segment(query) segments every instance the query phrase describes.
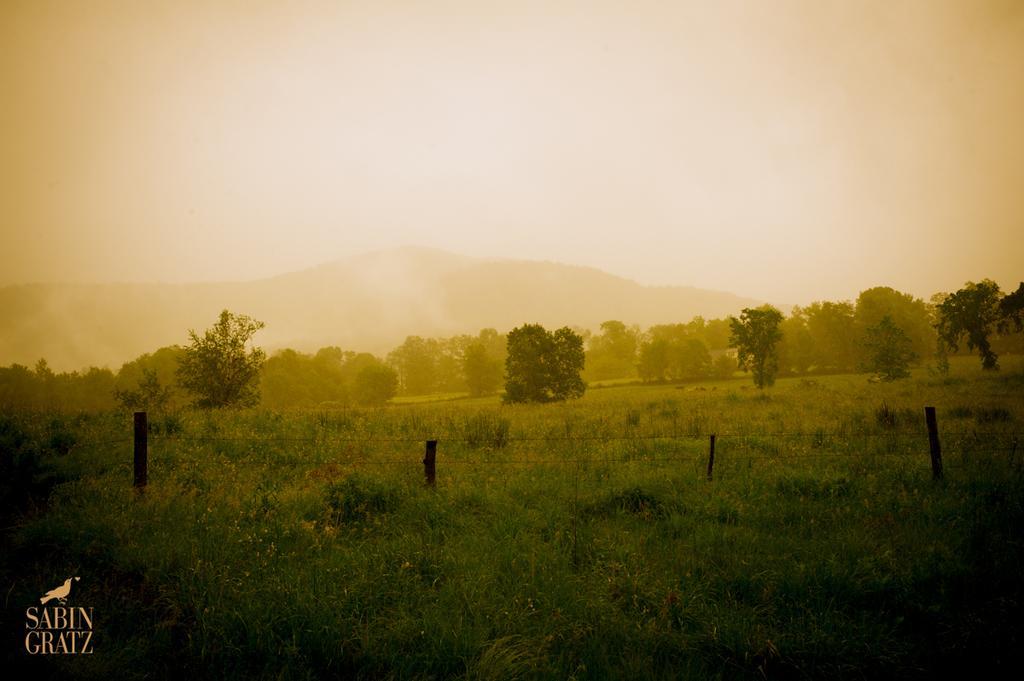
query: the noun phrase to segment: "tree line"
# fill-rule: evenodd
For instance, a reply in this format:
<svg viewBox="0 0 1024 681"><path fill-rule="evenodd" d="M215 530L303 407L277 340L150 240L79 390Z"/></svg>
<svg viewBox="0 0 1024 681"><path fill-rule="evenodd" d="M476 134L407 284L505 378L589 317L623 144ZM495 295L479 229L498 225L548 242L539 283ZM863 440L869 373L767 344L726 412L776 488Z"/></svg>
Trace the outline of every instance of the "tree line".
<svg viewBox="0 0 1024 681"><path fill-rule="evenodd" d="M886 381L908 376L910 366L929 360L935 372L947 371L949 353L978 352L984 369L997 369L1000 352L1023 352L1024 285L1004 296L995 283L986 279L949 294L937 294L928 302L884 286L864 290L855 301L823 301L792 309L788 317L772 306L744 309L738 317L656 325L645 330L616 320L604 321L596 332L568 327L552 331L530 323L503 334L494 329L446 338L409 337L384 357L327 346L311 354L285 348L268 357L250 342L263 323L225 310L212 327L201 334L189 330L189 345L165 347L124 364L118 372L94 367L82 372L54 373L43 359L32 368L16 364L0 369L0 408L101 410L113 408L171 410L191 404L196 407L259 406L275 408L385 404L396 396L446 393L482 396L504 391L505 401L553 401L581 396L589 383L622 379L652 383L731 377L738 368L750 372L757 387L770 387L777 375L867 371Z"/></svg>

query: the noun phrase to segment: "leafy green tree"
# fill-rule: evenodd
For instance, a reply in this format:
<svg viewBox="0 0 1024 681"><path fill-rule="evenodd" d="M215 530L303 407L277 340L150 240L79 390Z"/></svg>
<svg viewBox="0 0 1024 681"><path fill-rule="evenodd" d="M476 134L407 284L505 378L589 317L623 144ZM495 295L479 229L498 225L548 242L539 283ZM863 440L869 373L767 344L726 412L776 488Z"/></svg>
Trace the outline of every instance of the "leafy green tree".
<svg viewBox="0 0 1024 681"><path fill-rule="evenodd" d="M309 407L314 406L311 383L311 368L312 362L310 357L289 348L280 350L269 357L262 365L260 375L261 397L261 406L273 409L286 409L290 407Z"/></svg>
<svg viewBox="0 0 1024 681"><path fill-rule="evenodd" d="M116 400L124 409L134 410L165 412L172 398L173 394L171 387L161 384L155 369L146 368L142 370L143 376L135 390L114 389L113 393Z"/></svg>
<svg viewBox="0 0 1024 681"><path fill-rule="evenodd" d="M480 341L475 341L464 350L462 361L462 371L471 396L481 396L495 393L502 382L502 366L499 359L489 354L486 345Z"/></svg>
<svg viewBox="0 0 1024 681"><path fill-rule="evenodd" d="M176 346L165 346L151 353L146 353L122 365L117 374L112 393L115 397L120 394L127 395L139 391L146 382L146 390L154 390L154 384L158 384L161 391L166 392L166 398L163 402L162 410L173 410L183 405L185 398L177 383L177 372L183 348ZM143 399L147 401L157 395L154 393ZM155 378L149 380L146 373L152 373ZM128 408L125 403L119 399L122 407Z"/></svg>
<svg viewBox="0 0 1024 681"><path fill-rule="evenodd" d="M582 397L585 391L586 385L580 374L585 366L585 356L582 336L566 326L555 331L553 335L553 351L550 375L550 389L552 398L556 400L562 400Z"/></svg>
<svg viewBox="0 0 1024 681"><path fill-rule="evenodd" d="M682 332L685 337L700 339L710 351L724 350L729 347L729 336L730 332L728 320L722 319L705 320L702 316L697 315L689 322L685 324L658 326L652 327L652 331L659 328L675 328Z"/></svg>
<svg viewBox="0 0 1024 681"><path fill-rule="evenodd" d="M884 317L888 316L892 324L899 328L910 339L912 348L916 356L921 357L925 356L934 348L936 335L930 316L928 306L923 300L888 287L873 287L860 293L855 304L854 317L862 342L866 342L867 329L878 325Z"/></svg>
<svg viewBox="0 0 1024 681"><path fill-rule="evenodd" d="M266 360L261 370L261 406L276 409L301 407L306 408L315 407L325 404L344 404L348 401L350 380L345 375L344 364L353 353L343 353L338 347L327 347L321 349L313 356L286 349L279 351Z"/></svg>
<svg viewBox="0 0 1024 681"><path fill-rule="evenodd" d="M592 336L589 340L586 355L586 368L588 376L593 380L601 380L634 376L637 370L636 366L639 331L638 327L627 327L622 321L610 320L602 323L600 327L602 333Z"/></svg>
<svg viewBox="0 0 1024 681"><path fill-rule="evenodd" d="M397 393L399 379L396 370L379 361L362 367L355 376L353 387L353 395L358 403L368 406L378 406L383 405L393 398Z"/></svg>
<svg viewBox="0 0 1024 681"><path fill-rule="evenodd" d="M959 350L959 345L966 336L968 349L978 351L984 370L998 370L998 355L991 349L990 337L995 331L1002 317L999 306L1000 300L1000 288L995 282L985 279L979 283L967 282L963 288L945 297L937 306L937 330L940 337L947 346L954 351Z"/></svg>
<svg viewBox="0 0 1024 681"><path fill-rule="evenodd" d="M712 374L715 378L722 379L730 379L737 368L737 360L726 352L723 352L715 357L712 363Z"/></svg>
<svg viewBox="0 0 1024 681"><path fill-rule="evenodd" d="M68 384L64 391L67 396L67 404L68 408L81 411L98 411L110 409L114 407L113 393L115 381L115 375L108 368L91 367L83 372L74 372L67 376Z"/></svg>
<svg viewBox="0 0 1024 681"><path fill-rule="evenodd" d="M782 312L769 305L756 308L743 308L740 318L730 318L731 333L731 342L737 349L739 367L752 372L754 383L760 389L773 385L778 367L776 345L782 336L779 327L783 319Z"/></svg>
<svg viewBox="0 0 1024 681"><path fill-rule="evenodd" d="M711 351L725 350L729 347L730 329L729 321L726 319L713 319L705 321L701 336L707 347Z"/></svg>
<svg viewBox="0 0 1024 681"><path fill-rule="evenodd" d="M113 395L114 377L110 370L92 367L84 372L54 373L45 360L39 360L34 371L22 365L13 364L9 367L0 367L0 411L41 410L96 411L111 409L114 405Z"/></svg>
<svg viewBox="0 0 1024 681"><path fill-rule="evenodd" d="M806 373L814 362L814 343L807 325L807 319L800 307L794 307L790 315L779 325L782 336L778 344L779 367L782 373Z"/></svg>
<svg viewBox="0 0 1024 681"><path fill-rule="evenodd" d="M494 328L484 328L478 333L477 340L483 344L487 350L488 354L497 358L503 367L507 356L507 340L505 335L498 333Z"/></svg>
<svg viewBox="0 0 1024 681"><path fill-rule="evenodd" d="M435 359L435 391L447 393L460 392L467 390L468 386L464 373L464 356L468 347L476 341L469 335L460 335L437 340L437 353Z"/></svg>
<svg viewBox="0 0 1024 681"><path fill-rule="evenodd" d="M388 355L388 362L398 373L400 390L406 395L422 395L432 393L436 391L440 347L437 341L416 336L408 336L405 341Z"/></svg>
<svg viewBox="0 0 1024 681"><path fill-rule="evenodd" d="M847 371L856 368L859 353L853 305L847 301L837 302L825 301L813 303L802 310L807 322L807 329L810 335L813 348L813 365L818 369L837 371Z"/></svg>
<svg viewBox="0 0 1024 681"><path fill-rule="evenodd" d="M1000 314L1002 318L999 324L999 329L1000 333L1005 333L1012 329L1018 332L1024 331L1024 282L1021 282L1017 290L1004 296L1000 301L999 306Z"/></svg>
<svg viewBox="0 0 1024 681"><path fill-rule="evenodd" d="M949 353L950 348L944 339L936 332L933 353L934 365L929 365L929 374L939 376L947 376L950 370ZM940 319L939 306L948 297L948 293L938 292L931 296L928 304L929 320L933 330L938 328Z"/></svg>
<svg viewBox="0 0 1024 681"><path fill-rule="evenodd" d="M552 333L537 324L526 324L513 330L508 334L507 343L508 355L506 361L506 402L547 402L579 397L583 395L586 385L580 376L584 363L583 338L566 326Z"/></svg>
<svg viewBox="0 0 1024 681"><path fill-rule="evenodd" d="M865 347L867 352L866 369L876 373L885 381L892 381L910 376L909 365L918 358L912 339L886 314L877 324L868 328L865 337Z"/></svg>
<svg viewBox="0 0 1024 681"><path fill-rule="evenodd" d="M39 406L36 385L36 377L28 367L20 364L13 364L8 367L0 368L0 410L12 412L21 409L33 409Z"/></svg>
<svg viewBox="0 0 1024 681"><path fill-rule="evenodd" d="M643 342L640 348L638 366L638 372L641 379L645 382L663 382L667 379L671 361L670 356L671 349L669 341L661 338Z"/></svg>
<svg viewBox="0 0 1024 681"><path fill-rule="evenodd" d="M526 324L511 331L508 335L508 355L506 361L506 402L548 401L550 397L549 388L550 361L553 340L548 332L540 325Z"/></svg>
<svg viewBox="0 0 1024 681"><path fill-rule="evenodd" d="M698 317L688 324L655 325L648 330L640 347L638 371L643 381L688 380L695 380L708 377L712 374L712 360L707 346L701 335L706 327L702 318Z"/></svg>
<svg viewBox="0 0 1024 681"><path fill-rule="evenodd" d="M59 400L57 375L49 366L46 358L42 358L37 361L34 369L34 373L36 378L40 403L50 408L56 408Z"/></svg>
<svg viewBox="0 0 1024 681"><path fill-rule="evenodd" d="M711 373L712 362L710 353L703 340L696 338L688 338L677 344L674 349L673 364L674 373L677 378L683 380L696 380L708 377Z"/></svg>
<svg viewBox="0 0 1024 681"><path fill-rule="evenodd" d="M257 346L247 350L246 345L255 333L264 327L264 323L243 315L235 315L223 309L217 323L200 337L194 330L188 331L191 343L182 350L177 374L180 385L195 396L195 406L202 408L247 407L256 405L260 400L259 383L260 369L265 359L265 352Z"/></svg>

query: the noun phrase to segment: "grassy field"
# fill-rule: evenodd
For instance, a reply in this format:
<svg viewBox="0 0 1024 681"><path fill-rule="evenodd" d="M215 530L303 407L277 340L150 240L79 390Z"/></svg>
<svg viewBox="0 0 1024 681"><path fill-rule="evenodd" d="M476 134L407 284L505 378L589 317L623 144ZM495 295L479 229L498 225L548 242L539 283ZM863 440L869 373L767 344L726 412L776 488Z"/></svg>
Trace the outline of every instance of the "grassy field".
<svg viewBox="0 0 1024 681"><path fill-rule="evenodd" d="M895 384L869 384L864 375L784 379L762 396L741 379L682 386L624 386L592 391L577 403L502 407L496 398L411 403L378 410L198 413L151 417L150 484L142 496L131 490L131 415L12 415L0 417L0 437L11 460L7 496L24 514L10 521L4 540L4 652L10 665L34 675L85 678L223 678L564 679L984 677L1012 676L1021 642L1024 486L1016 440L1024 429L1024 367L1019 359L1003 358L1003 372L983 376L974 360L957 357L951 377L932 378L923 371ZM95 654L30 659L23 651L25 607L72 573L82 578L73 603L96 608ZM932 482L923 406L937 406L947 479ZM438 439L437 489L423 486L423 442ZM709 433L718 433L714 482L705 479Z"/></svg>

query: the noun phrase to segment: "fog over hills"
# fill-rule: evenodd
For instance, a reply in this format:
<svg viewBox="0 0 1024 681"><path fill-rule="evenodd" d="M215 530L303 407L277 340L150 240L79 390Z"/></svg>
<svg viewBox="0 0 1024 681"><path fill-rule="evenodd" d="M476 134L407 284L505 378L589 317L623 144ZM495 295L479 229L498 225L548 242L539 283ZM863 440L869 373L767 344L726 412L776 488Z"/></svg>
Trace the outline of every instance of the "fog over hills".
<svg viewBox="0 0 1024 681"><path fill-rule="evenodd" d="M547 262L473 258L430 249L409 247L355 256L309 269L249 282L178 284L35 284L0 287L0 364L32 364L44 357L55 370L73 370L95 365L116 368L123 362L166 345L187 343L187 329L203 330L212 324L221 309L250 315L267 323L255 340L269 351L287 346L308 352L327 345L383 353L401 342L407 335L442 336L475 332L487 326L506 331L525 322L538 322L550 327L568 325L594 329L604 320L615 319L642 325L687 321L697 314L710 318L739 313L740 308L761 303L729 293L680 286L650 287L591 268Z"/></svg>

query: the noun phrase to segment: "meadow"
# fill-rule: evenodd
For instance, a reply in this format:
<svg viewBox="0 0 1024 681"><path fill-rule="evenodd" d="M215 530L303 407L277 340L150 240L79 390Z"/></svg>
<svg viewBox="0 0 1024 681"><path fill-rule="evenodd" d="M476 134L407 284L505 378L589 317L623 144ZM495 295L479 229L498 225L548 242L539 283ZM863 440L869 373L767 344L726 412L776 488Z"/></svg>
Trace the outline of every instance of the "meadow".
<svg viewBox="0 0 1024 681"><path fill-rule="evenodd" d="M497 398L424 400L377 409L193 412L150 416L149 484L142 494L132 489L131 414L11 414L0 417L0 436L11 460L7 495L20 510L5 535L5 659L37 678L206 678L511 679L909 678L1011 676L1021 642L1024 487L1018 441L1024 416L1024 361L1005 356L1001 373L982 373L973 358L956 357L951 375L938 378L921 369L905 382L869 383L865 375L784 378L762 394L746 378L686 385L616 386L591 390L579 401L546 405L501 405ZM24 607L71 574L81 576L73 602L96 609L95 654L31 659L22 652ZM924 405L937 407L946 479L933 482L924 419ZM436 489L424 486L422 455L426 439L438 440ZM708 435L717 434L714 479L707 481Z"/></svg>

